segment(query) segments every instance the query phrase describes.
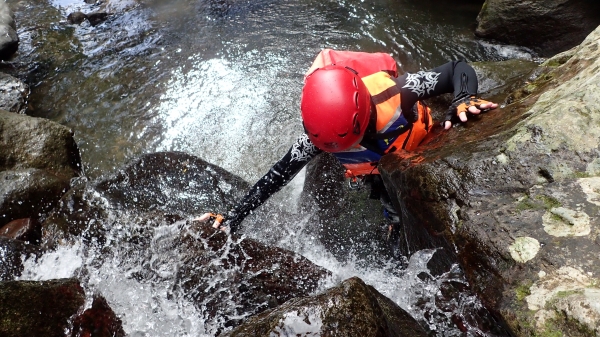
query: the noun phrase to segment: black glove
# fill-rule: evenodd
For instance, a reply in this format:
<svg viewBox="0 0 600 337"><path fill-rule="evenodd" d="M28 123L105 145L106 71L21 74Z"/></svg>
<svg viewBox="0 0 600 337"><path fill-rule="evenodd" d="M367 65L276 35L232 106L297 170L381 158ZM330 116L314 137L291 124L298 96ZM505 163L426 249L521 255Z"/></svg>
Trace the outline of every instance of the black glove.
<svg viewBox="0 0 600 337"><path fill-rule="evenodd" d="M452 125L447 123L448 122L452 123L458 118L460 121L465 122L467 121L467 113L477 114L483 112L493 109L498 106L497 104L478 98L475 96L468 96L461 98L455 98L446 113L445 120L445 128L447 129ZM469 109L474 106L477 109ZM483 105L487 106L484 108L480 107Z"/></svg>

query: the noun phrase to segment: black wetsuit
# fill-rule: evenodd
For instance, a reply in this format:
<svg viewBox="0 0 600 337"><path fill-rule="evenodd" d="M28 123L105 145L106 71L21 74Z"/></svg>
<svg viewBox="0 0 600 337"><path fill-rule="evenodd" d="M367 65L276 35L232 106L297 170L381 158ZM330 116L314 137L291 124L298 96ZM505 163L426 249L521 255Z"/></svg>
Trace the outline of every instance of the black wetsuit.
<svg viewBox="0 0 600 337"><path fill-rule="evenodd" d="M455 101L469 96L477 95L478 83L476 74L472 67L463 61L453 61L428 71L420 71L416 73L407 73L393 79L400 89L401 99L401 107L403 112L412 112L417 101L448 93L453 93ZM253 210L262 204L273 194L278 191L293 179L298 172L311 160L323 151L314 146L305 133L292 146L287 153L255 184L233 210L227 213L224 225L230 227L232 231L236 230L241 221ZM381 199L388 212L396 213L391 208L386 192Z"/></svg>

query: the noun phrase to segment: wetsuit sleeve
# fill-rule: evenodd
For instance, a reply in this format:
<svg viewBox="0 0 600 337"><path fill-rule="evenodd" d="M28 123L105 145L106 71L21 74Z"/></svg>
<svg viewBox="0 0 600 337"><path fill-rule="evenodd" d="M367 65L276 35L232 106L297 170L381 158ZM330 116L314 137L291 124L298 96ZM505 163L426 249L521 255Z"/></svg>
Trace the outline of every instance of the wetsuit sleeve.
<svg viewBox="0 0 600 337"><path fill-rule="evenodd" d="M305 133L294 143L286 154L260 179L255 184L236 206L231 211L226 214L225 219L224 226L228 226L232 232L236 231L238 226L248 214L262 204L273 194L289 183L306 164L316 156L322 152L311 142Z"/></svg>
<svg viewBox="0 0 600 337"><path fill-rule="evenodd" d="M401 106L403 112L412 111L412 108L417 101L448 93L454 93L454 100L470 96L476 96L478 89L478 81L477 76L474 70L469 64L461 60L459 61L452 61L428 71L420 71L416 73L407 73L395 79L400 89L402 99Z"/></svg>

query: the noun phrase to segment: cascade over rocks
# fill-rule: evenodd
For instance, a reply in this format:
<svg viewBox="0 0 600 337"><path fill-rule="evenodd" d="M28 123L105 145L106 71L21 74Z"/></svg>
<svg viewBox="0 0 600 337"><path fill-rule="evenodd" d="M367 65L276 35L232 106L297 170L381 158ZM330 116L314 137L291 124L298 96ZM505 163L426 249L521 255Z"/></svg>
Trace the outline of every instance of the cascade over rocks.
<svg viewBox="0 0 600 337"><path fill-rule="evenodd" d="M543 56L550 56L571 48L582 42L588 34L600 25L600 5L597 1L579 0L548 0L532 1L510 0L486 0L478 16L475 34L480 37L497 40L509 44L514 44L531 48Z"/></svg>
<svg viewBox="0 0 600 337"><path fill-rule="evenodd" d="M227 235L208 224L188 220L208 209L228 209L236 198L250 187L243 180L194 156L177 152L160 152L141 156L111 176L91 182L82 182L64 196L56 210L44 223L43 246L50 248L83 242L93 248L103 250L100 259L126 255L132 267L132 277L141 282L156 282L171 285L171 293L191 299L202 312L206 319L221 322L227 326L237 325L246 315L258 313L298 296L306 296L315 291L329 273L301 256L280 248L266 246L256 241Z"/></svg>
<svg viewBox="0 0 600 337"><path fill-rule="evenodd" d="M382 337L405 336L428 336L424 329L407 313L392 301L358 278L353 277L319 295L293 299L278 307L253 317L237 328L220 336L237 337L247 336L251 337L312 335L317 336L363 336Z"/></svg>
<svg viewBox="0 0 600 337"><path fill-rule="evenodd" d="M447 132L434 132L418 152L410 154L394 153L383 158L380 167L386 186L394 192L395 202L415 218L408 226L423 226L448 253L457 255L471 284L489 308L501 315L517 336L527 336L556 330L570 336L600 336L600 309L597 305L600 279L600 224L597 215L599 211L600 164L600 82L600 27L580 45L545 62L534 73L535 79L507 98L508 106L485 114Z"/></svg>

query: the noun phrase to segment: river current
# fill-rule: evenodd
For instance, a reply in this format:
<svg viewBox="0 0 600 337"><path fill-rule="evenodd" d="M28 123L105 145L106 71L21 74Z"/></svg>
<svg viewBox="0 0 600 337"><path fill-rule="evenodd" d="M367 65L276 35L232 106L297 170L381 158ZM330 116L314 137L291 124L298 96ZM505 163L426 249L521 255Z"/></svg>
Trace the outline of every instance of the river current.
<svg viewBox="0 0 600 337"><path fill-rule="evenodd" d="M303 75L318 52L324 48L390 53L404 72L431 68L451 60L488 61L534 57L526 50L474 38L475 19L483 1L387 0L294 0L284 1L198 0L150 1L114 0L104 4L88 4L80 0L20 1L8 0L15 13L21 45L11 68L32 87L27 114L50 119L72 128L81 152L86 177L95 178L111 172L141 154L158 151L184 151L224 168L250 182L256 181L284 154L302 130L298 109ZM102 293L123 321L125 331L131 336L209 336L218 328L214 322L203 322L197 308L181 299L171 299L167 294L168 284L140 285L123 270L123 257L115 256L112 262L94 263L99 252L79 245L60 249L36 263L28 261L22 279L46 279L75 276L86 270L86 287ZM307 221L299 216L290 228L259 230L247 235L263 242L295 251L335 273L330 286L352 276L358 276L426 324L437 336L461 336L465 334L451 322L450 315L469 315L470 309L482 306L474 296L464 295L456 299L456 312L441 312L433 306L428 313L414 306L421 298L434 298L442 282L464 282L455 271L424 281L417 275L429 272L426 265L434 251L419 251L408 257L400 270L394 261L380 260L375 264L367 262L351 249L342 260L317 241ZM266 207L294 208L305 177L303 172ZM99 9L110 11L108 20L93 27L87 21L79 25L70 25L65 18L74 11L91 12ZM155 231L156 248L176 229L166 226ZM467 335L484 336L489 334L474 327ZM167 260L164 273L170 273Z"/></svg>

